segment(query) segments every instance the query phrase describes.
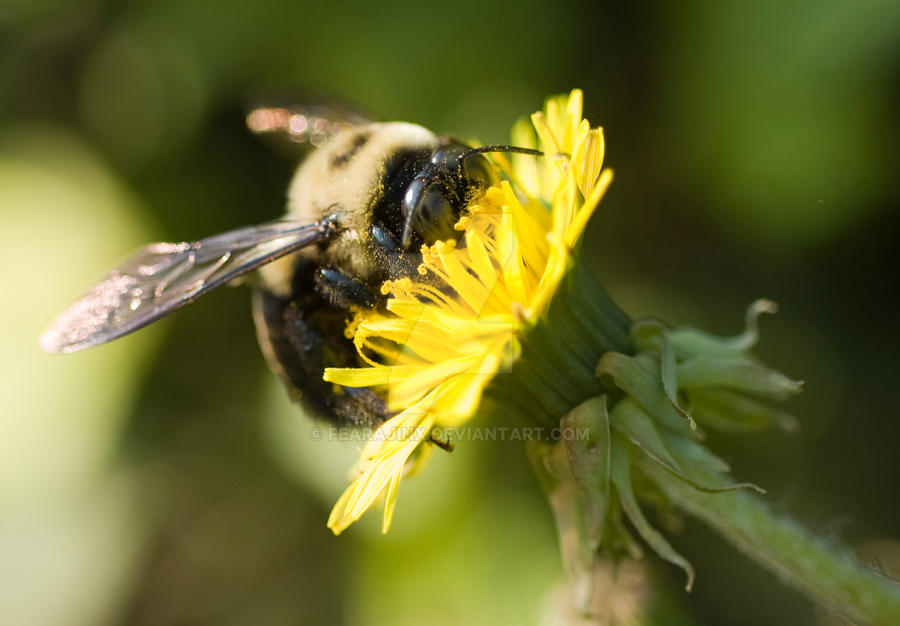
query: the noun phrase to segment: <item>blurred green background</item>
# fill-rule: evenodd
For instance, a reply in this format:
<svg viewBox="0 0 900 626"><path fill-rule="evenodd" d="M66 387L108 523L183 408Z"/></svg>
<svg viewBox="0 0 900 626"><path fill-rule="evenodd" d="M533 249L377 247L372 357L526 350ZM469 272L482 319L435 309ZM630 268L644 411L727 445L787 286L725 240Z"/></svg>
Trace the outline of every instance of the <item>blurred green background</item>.
<svg viewBox="0 0 900 626"><path fill-rule="evenodd" d="M617 177L588 233L592 261L611 292L628 311L732 334L741 328L744 307L758 296L775 299L783 312L764 321L760 357L807 383L807 392L789 407L801 417L802 431L712 439L739 478L763 484L775 509L790 512L827 538L852 544L900 538L898 385L900 230L898 161L900 92L900 4L892 0L643 3L554 2L406 4L397 2L209 1L4 0L0 7L0 263L5 289L0 368L0 624L537 624L562 573L551 516L518 444L472 443L436 457L422 475L404 483L391 534L381 537L376 512L337 539L324 526L356 453L356 445L309 441L307 420L292 406L257 352L246 289L223 289L156 327L101 348L61 358L40 354L36 337L53 316L130 250L147 241L197 238L279 215L294 164L244 129L243 105L260 93L323 93L357 102L384 118L406 120L488 142L502 142L516 117L539 108L545 96L582 87L589 120L606 128L607 158ZM682 575L672 567L654 565L654 574L698 624L806 624L819 620L810 604L692 520L673 541L699 570L694 593L681 595ZM896 574L888 543L868 555Z"/></svg>

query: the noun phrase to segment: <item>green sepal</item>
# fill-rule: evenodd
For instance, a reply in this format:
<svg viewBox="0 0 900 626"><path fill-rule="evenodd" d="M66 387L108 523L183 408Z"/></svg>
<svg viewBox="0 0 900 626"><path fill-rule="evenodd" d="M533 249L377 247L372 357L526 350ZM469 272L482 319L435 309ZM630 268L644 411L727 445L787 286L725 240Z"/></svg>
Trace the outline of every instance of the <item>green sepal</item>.
<svg viewBox="0 0 900 626"><path fill-rule="evenodd" d="M779 400L785 399L802 391L803 383L792 379L753 360L742 357L721 357L697 356L679 364L677 368L677 378L681 387L688 390L700 387L719 387L757 394Z"/></svg>
<svg viewBox="0 0 900 626"><path fill-rule="evenodd" d="M658 424L638 405L634 398L626 397L618 402L610 414L610 425L628 438L631 442L639 447L649 456L675 473L682 473L682 469L667 448L659 432Z"/></svg>
<svg viewBox="0 0 900 626"><path fill-rule="evenodd" d="M643 515L632 488L630 471L631 461L629 451L630 444L624 437L614 434L611 441L612 447L611 478L618 492L623 510L640 535L660 557L681 568L687 575L686 589L691 590L695 575L692 565L672 547L662 534L653 527Z"/></svg>
<svg viewBox="0 0 900 626"><path fill-rule="evenodd" d="M609 504L609 526L606 533L605 545L613 555L620 553L626 554L633 559L642 559L645 555L644 548L625 524L622 517L622 506L620 498L611 497Z"/></svg>
<svg viewBox="0 0 900 626"><path fill-rule="evenodd" d="M636 399L645 410L673 432L686 433L697 426L692 419L679 413L666 394L663 385L659 362L653 355L645 353L632 357L620 353L608 352L601 358L596 370L598 376L611 378L615 386Z"/></svg>
<svg viewBox="0 0 900 626"><path fill-rule="evenodd" d="M672 473L697 490L709 493L716 493L744 489L750 489L762 493L766 493L764 489L753 483L747 482L735 483L730 481L726 475L730 469L727 463L711 452L704 446L694 441L681 437L663 434L667 445L684 469L683 473ZM708 476L713 476L714 480L710 481Z"/></svg>
<svg viewBox="0 0 900 626"><path fill-rule="evenodd" d="M745 329L741 334L734 337L721 337L696 329L689 327L678 328L667 333L669 340L679 355L690 356L700 354L726 357L745 353L753 347L758 340L758 316L763 313L773 313L777 312L777 305L773 302L763 298L752 303L747 309Z"/></svg>
<svg viewBox="0 0 900 626"><path fill-rule="evenodd" d="M568 463L576 488L576 496L584 517L588 543L593 550L597 550L603 540L604 528L608 512L610 473L610 418L608 414L606 396L597 396L586 401L574 409L561 420L562 431L589 433L586 438L574 437L562 440Z"/></svg>
<svg viewBox="0 0 900 626"><path fill-rule="evenodd" d="M798 422L794 416L760 401L737 392L724 389L692 389L690 393L691 412L699 424L724 432L735 433L757 432L774 425L790 432L797 430Z"/></svg>
<svg viewBox="0 0 900 626"><path fill-rule="evenodd" d="M651 318L647 318L633 323L631 332L639 351L648 351L657 355L659 359L661 381L664 392L670 403L681 416L692 422L692 415L680 405L678 397L677 359L676 352L668 338L669 329L661 321Z"/></svg>
<svg viewBox="0 0 900 626"><path fill-rule="evenodd" d="M663 433L664 439L669 450L681 462L682 466L689 469L693 466L699 466L705 471L713 472L717 474L727 474L731 469L728 463L708 450L705 446L694 441L683 437L673 436Z"/></svg>

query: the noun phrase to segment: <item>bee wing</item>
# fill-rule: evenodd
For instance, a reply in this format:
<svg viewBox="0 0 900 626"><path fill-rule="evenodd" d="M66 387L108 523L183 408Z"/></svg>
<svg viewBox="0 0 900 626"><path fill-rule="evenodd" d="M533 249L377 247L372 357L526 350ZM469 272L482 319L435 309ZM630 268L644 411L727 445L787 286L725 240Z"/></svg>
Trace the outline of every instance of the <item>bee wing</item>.
<svg viewBox="0 0 900 626"><path fill-rule="evenodd" d="M141 328L171 313L211 290L278 258L327 238L337 229L334 217L315 223L302 222L286 219L242 228L193 242L148 244L109 273L80 299L59 315L41 337L40 342L44 351L52 353L66 353L105 343Z"/></svg>
<svg viewBox="0 0 900 626"><path fill-rule="evenodd" d="M249 129L256 134L273 135L284 138L295 144L306 144L317 147L351 127L371 123L372 117L349 105L323 101L300 104L289 104L272 101L264 103L257 103L250 107L246 117L246 122Z"/></svg>

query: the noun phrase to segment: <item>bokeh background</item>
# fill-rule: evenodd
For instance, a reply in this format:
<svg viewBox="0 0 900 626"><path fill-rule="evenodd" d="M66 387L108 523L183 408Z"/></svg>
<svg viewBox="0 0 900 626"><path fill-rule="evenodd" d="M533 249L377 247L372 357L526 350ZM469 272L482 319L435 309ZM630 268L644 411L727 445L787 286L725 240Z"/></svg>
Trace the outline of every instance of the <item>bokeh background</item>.
<svg viewBox="0 0 900 626"><path fill-rule="evenodd" d="M3 283L0 378L0 623L13 625L164 624L537 624L562 573L550 514L518 443L461 445L452 455L438 454L423 475L404 483L392 532L381 537L376 512L337 539L324 527L328 510L342 488L358 444L309 441L310 422L292 406L257 352L246 289L223 289L161 324L102 348L61 358L40 354L36 337L53 316L134 247L150 240L191 239L279 216L294 162L244 130L244 103L261 94L322 93L361 104L383 118L407 120L487 142L503 142L514 119L537 108L547 95L583 87L588 118L604 126L615 183L588 233L591 261L614 296L629 311L730 334L741 330L744 307L758 296L779 301L782 313L764 320L760 357L807 383L807 392L789 407L801 417L801 431L712 439L739 478L765 485L774 508L789 512L829 539L857 546L888 570L900 535L898 384L900 232L898 157L900 92L900 4L894 1L784 0L667 3L555 2L405 4L394 0L318 3L299 0L209 1L4 0L0 6L0 260ZM681 594L682 575L672 567L651 565L659 586L670 590L686 624L807 624L823 619L808 603L693 520L672 540L699 570L694 593Z"/></svg>

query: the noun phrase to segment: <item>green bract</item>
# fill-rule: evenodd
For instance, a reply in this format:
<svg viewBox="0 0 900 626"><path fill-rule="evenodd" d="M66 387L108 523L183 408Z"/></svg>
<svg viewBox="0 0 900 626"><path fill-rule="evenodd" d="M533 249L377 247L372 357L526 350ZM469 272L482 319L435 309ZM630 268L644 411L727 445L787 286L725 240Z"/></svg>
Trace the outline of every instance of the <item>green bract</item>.
<svg viewBox="0 0 900 626"><path fill-rule="evenodd" d="M586 592L596 559L603 554L640 554L640 547L623 522L625 517L640 536L658 555L682 568L687 573L687 588L692 587L694 569L645 518L639 502L643 500L663 510L670 505L652 477L640 470L641 463L652 462L689 487L702 492L715 493L741 488L760 489L749 483L735 483L729 476L729 465L703 445L703 428L714 428L729 432L746 432L774 425L793 428L795 418L769 404L800 392L803 385L760 363L749 352L758 339L757 318L761 312L774 312L774 304L761 299L748 309L746 330L738 337L722 338L691 328L671 329L652 319L631 323L632 353L609 351L601 356L594 372L604 390L568 412L561 420L562 432L589 433L586 437L567 438L555 443L535 442L531 450L534 464L553 505L560 528L566 565L577 581L585 607L589 601Z"/></svg>

